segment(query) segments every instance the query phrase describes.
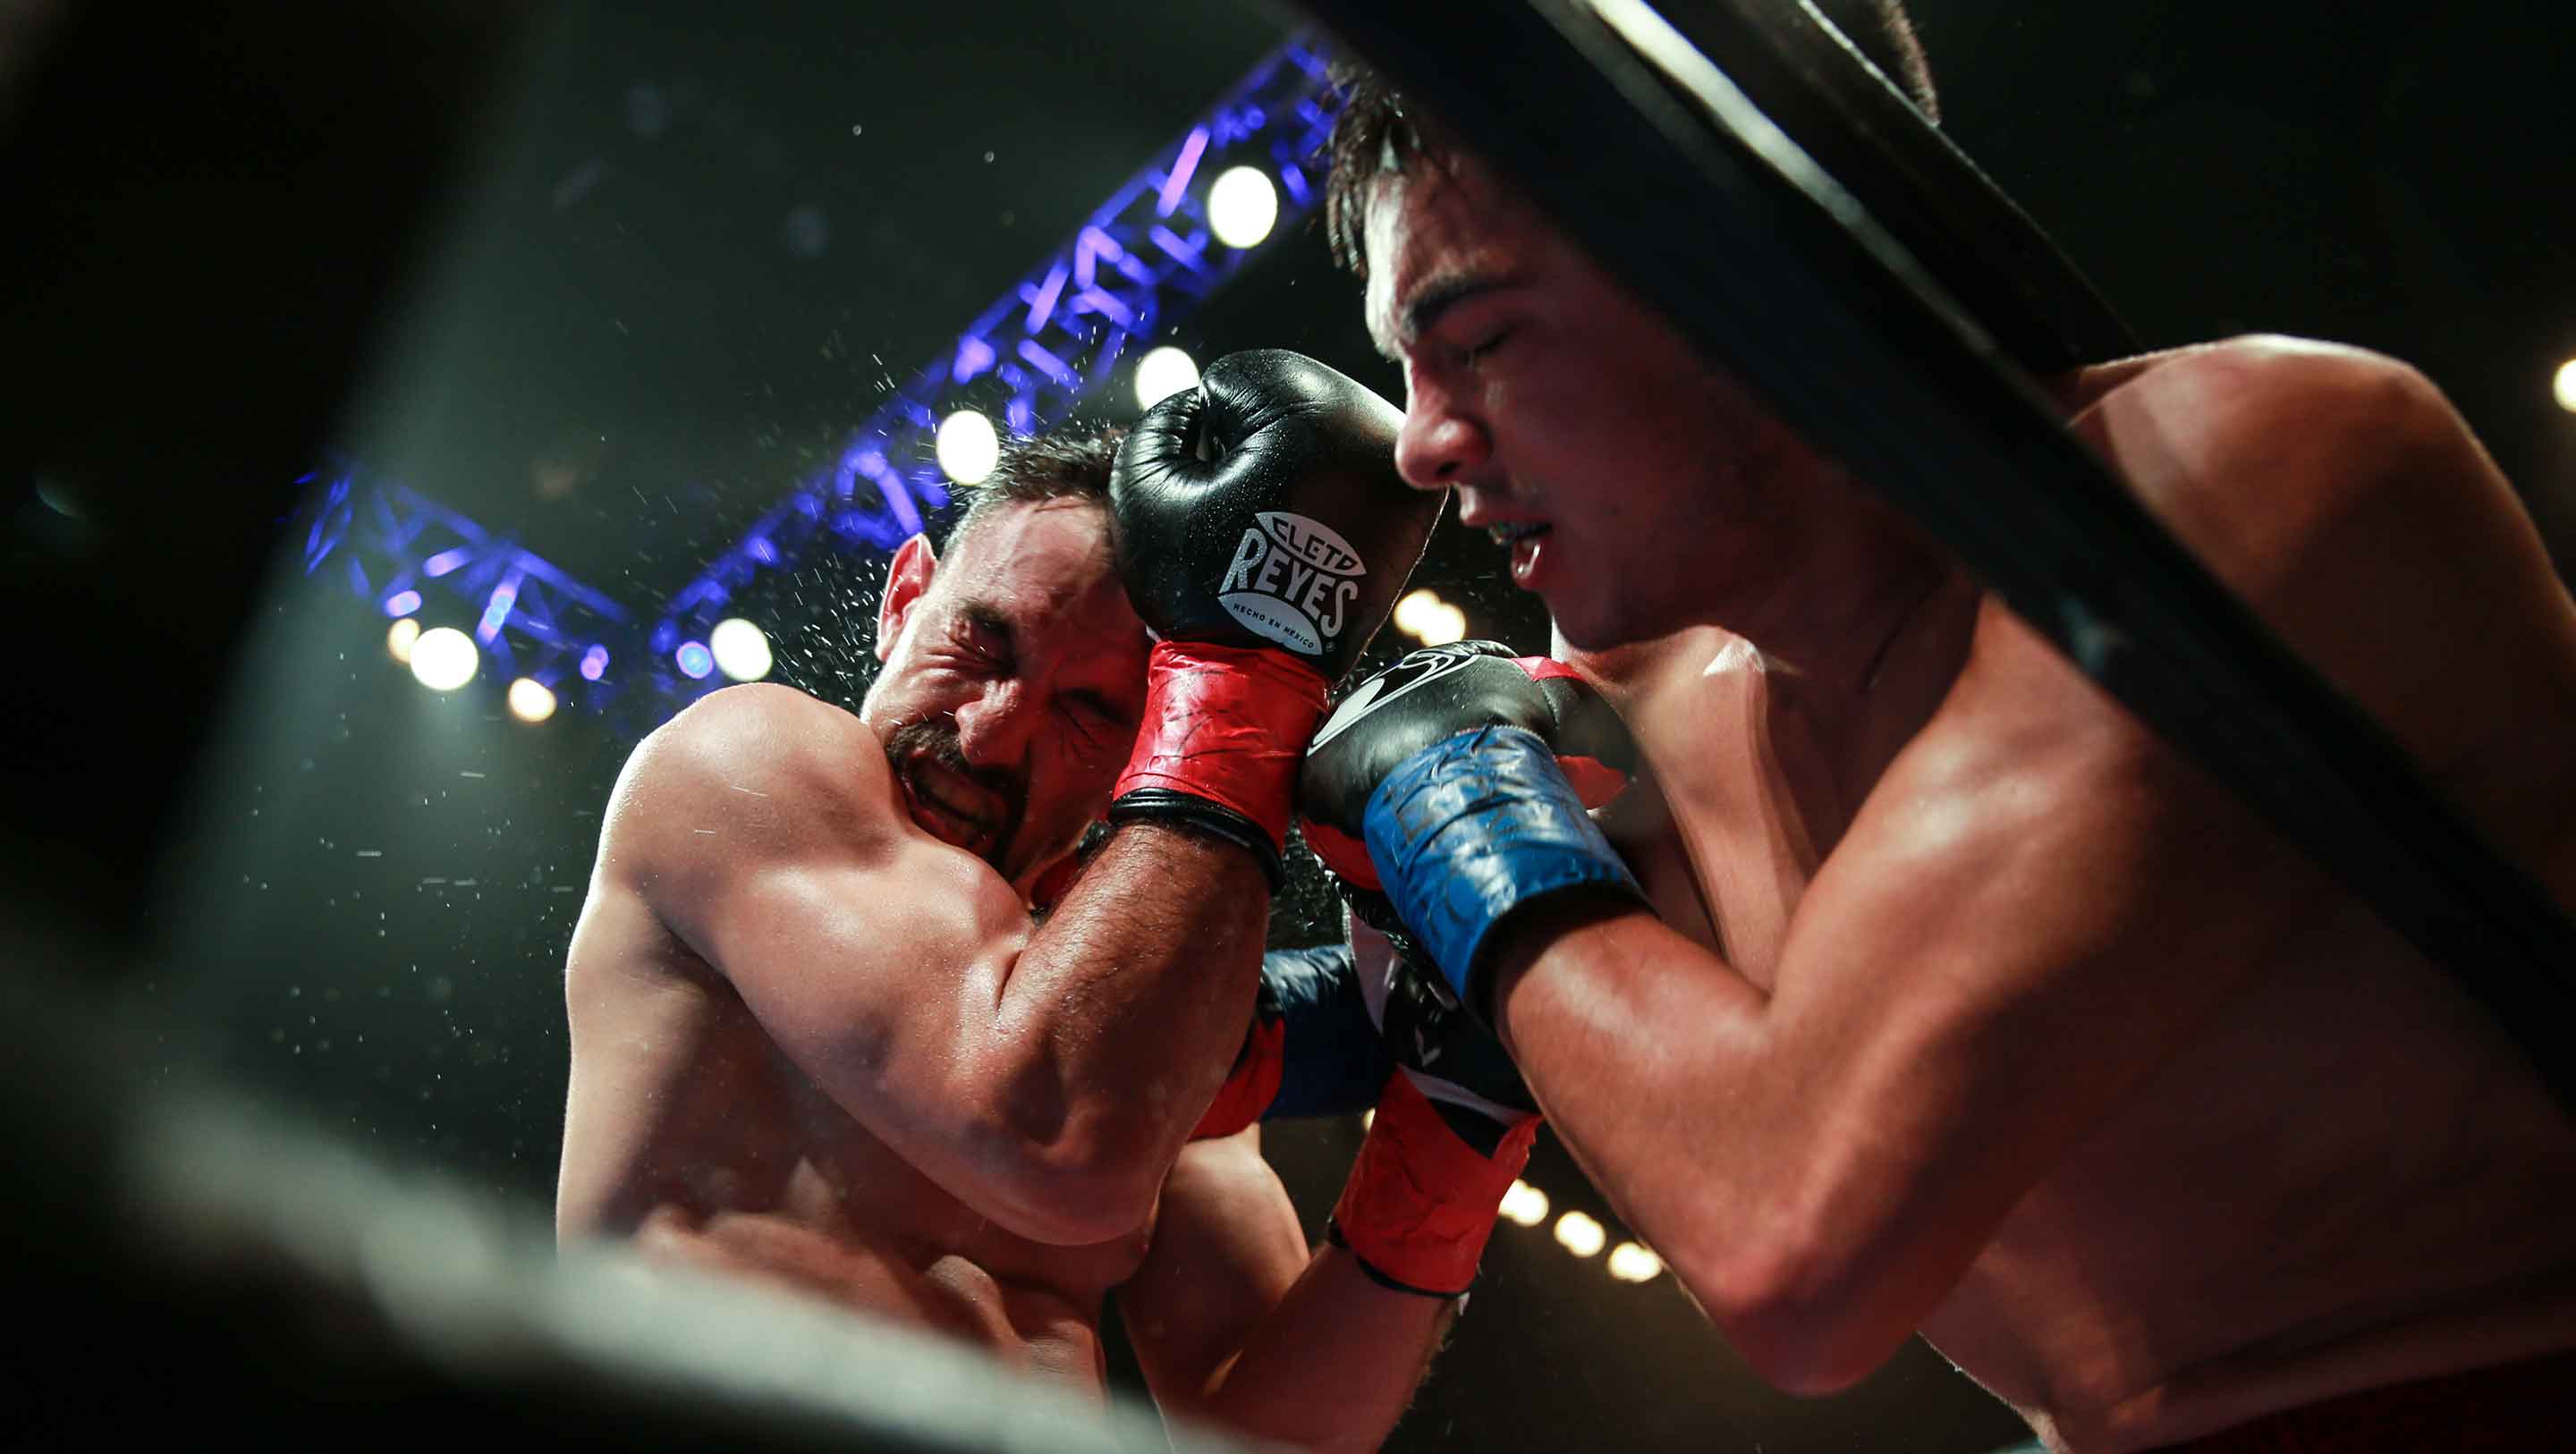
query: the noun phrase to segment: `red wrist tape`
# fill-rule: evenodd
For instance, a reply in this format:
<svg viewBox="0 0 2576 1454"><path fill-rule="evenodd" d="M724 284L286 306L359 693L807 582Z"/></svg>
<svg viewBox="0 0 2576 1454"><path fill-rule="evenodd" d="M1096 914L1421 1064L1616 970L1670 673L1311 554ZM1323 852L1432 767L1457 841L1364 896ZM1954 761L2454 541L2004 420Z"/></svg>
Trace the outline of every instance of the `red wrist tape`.
<svg viewBox="0 0 2576 1454"><path fill-rule="evenodd" d="M1374 1119L1333 1214L1334 1225L1350 1250L1381 1276L1413 1289L1442 1297L1464 1293L1471 1284L1504 1196L1526 1165L1540 1122L1535 1115L1511 1129L1490 1159L1463 1142L1401 1069L1391 1076L1377 1104Z"/></svg>
<svg viewBox="0 0 2576 1454"><path fill-rule="evenodd" d="M1266 830L1274 846L1283 846L1293 807L1295 781L1307 745L1323 716L1328 684L1318 671L1279 650L1165 641L1156 643L1150 658L1147 701L1134 751L1114 791L1117 797L1138 789L1165 789L1215 801Z"/></svg>
<svg viewBox="0 0 2576 1454"><path fill-rule="evenodd" d="M1251 1028L1231 1072L1204 1116L1191 1133L1191 1141L1230 1136L1257 1122L1276 1097L1285 1074L1285 1020L1262 1017Z"/></svg>

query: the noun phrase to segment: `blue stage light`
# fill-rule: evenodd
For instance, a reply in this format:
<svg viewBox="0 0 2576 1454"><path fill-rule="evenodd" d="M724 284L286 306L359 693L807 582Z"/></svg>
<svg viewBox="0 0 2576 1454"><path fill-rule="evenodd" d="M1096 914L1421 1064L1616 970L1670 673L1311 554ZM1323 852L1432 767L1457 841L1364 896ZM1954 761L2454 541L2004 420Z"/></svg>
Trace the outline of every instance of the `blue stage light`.
<svg viewBox="0 0 2576 1454"><path fill-rule="evenodd" d="M1321 200L1303 169L1326 141L1337 103L1327 83L1328 53L1303 38L1269 55L1148 166L1122 186L1060 247L960 332L955 344L882 403L822 473L800 484L641 625L618 603L453 511L390 482L363 481L344 468L312 498L302 558L309 574L335 557L344 563L350 590L396 615L421 609L427 582L466 601L498 682L524 675L557 682L573 652L588 689L563 704L602 712L617 704L631 729L646 730L717 685L705 638L743 588L765 572L801 569L820 552L889 553L952 503L931 449L937 422L963 407L993 412L1014 436L1040 431L1096 399L1124 364L1262 251L1215 246L1206 214L1206 179L1249 165L1276 179L1283 197L1273 241ZM609 676L611 648L647 665Z"/></svg>
<svg viewBox="0 0 2576 1454"><path fill-rule="evenodd" d="M1213 246L1205 204L1206 181L1234 167L1252 166L1277 179L1282 197L1273 239L1291 235L1291 225L1321 200L1301 169L1324 145L1337 102L1326 81L1330 58L1318 44L1299 39L1267 57L1160 156L1112 195L1067 241L962 331L954 348L885 402L853 436L833 469L782 501L664 607L653 637L703 639L746 586L763 572L796 569L820 550L886 553L923 528L923 517L950 504L933 446L937 423L965 407L995 413L1012 436L1042 431L1098 397L1132 351L1144 348L1263 250ZM655 672L650 682L674 711L716 683Z"/></svg>

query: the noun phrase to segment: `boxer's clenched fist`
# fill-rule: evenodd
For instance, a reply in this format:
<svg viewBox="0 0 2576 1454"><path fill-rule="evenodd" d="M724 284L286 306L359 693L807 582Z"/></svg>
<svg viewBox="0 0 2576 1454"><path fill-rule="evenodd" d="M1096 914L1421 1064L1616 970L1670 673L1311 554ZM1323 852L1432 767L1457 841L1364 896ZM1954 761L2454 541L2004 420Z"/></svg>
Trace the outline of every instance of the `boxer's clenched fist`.
<svg viewBox="0 0 2576 1454"><path fill-rule="evenodd" d="M1393 450L1402 415L1394 406L1343 374L1290 351L1262 350L1230 354L1208 367L1197 388L1172 395L1149 411L1124 442L1111 487L1114 544L1135 607L1160 639L1277 650L1314 669L1329 684L1352 665L1386 619L1420 557L1446 496L1412 490L1396 473Z"/></svg>
<svg viewBox="0 0 2576 1454"><path fill-rule="evenodd" d="M1632 744L1613 710L1564 666L1541 658L1514 658L1496 643L1476 642L1415 652L1353 691L1318 733L1299 780L1303 832L1363 917L1418 948L1470 1011L1483 1012L1473 984L1479 950L1492 926L1511 911L1542 897L1583 888L1637 897L1635 882L1585 813L1622 788L1634 762Z"/></svg>

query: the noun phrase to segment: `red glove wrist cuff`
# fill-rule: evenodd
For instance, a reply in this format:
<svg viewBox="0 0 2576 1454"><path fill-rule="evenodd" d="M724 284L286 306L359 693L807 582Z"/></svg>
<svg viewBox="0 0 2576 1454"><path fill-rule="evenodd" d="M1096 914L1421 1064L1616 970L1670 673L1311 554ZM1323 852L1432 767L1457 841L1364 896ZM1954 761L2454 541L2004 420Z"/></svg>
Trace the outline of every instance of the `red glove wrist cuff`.
<svg viewBox="0 0 2576 1454"><path fill-rule="evenodd" d="M1372 1124L1333 1215L1334 1225L1351 1251L1383 1277L1424 1293L1449 1296L1465 1292L1472 1282L1503 1198L1526 1165L1540 1122L1534 1115L1512 1129L1489 1159L1458 1138L1404 1071L1396 1071L1382 1092Z"/></svg>
<svg viewBox="0 0 2576 1454"><path fill-rule="evenodd" d="M1284 1043L1286 1028L1285 1020L1265 1017L1254 1023L1229 1075L1206 1113L1191 1134L1191 1141L1231 1136L1258 1121L1277 1095L1285 1073Z"/></svg>
<svg viewBox="0 0 2576 1454"><path fill-rule="evenodd" d="M1150 658L1147 701L1133 754L1114 791L1118 797L1140 789L1163 789L1208 799L1234 811L1266 831L1275 847L1283 846L1304 751L1324 713L1327 683L1316 670L1278 650L1168 641L1156 643Z"/></svg>

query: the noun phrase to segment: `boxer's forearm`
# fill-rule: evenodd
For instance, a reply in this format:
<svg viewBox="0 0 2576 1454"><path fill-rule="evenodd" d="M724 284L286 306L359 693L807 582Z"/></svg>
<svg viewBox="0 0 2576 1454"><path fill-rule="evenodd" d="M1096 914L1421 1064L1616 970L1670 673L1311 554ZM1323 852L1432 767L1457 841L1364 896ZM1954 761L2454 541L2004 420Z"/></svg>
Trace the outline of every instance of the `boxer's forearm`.
<svg viewBox="0 0 2576 1454"><path fill-rule="evenodd" d="M1495 1025L1560 1139L1628 1225L1659 1253L1710 1318L1741 1341L1746 1319L1768 1294L1767 1248L1795 1203L1794 1139L1800 1084L1772 1070L1766 996L1749 981L1645 912L1591 902L1538 906L1504 927L1493 958Z"/></svg>
<svg viewBox="0 0 2576 1454"><path fill-rule="evenodd" d="M1372 1451L1380 1447L1411 1401L1455 1313L1456 1301L1391 1291L1370 1277L1347 1249L1322 1246L1293 1287L1249 1333L1240 1352L1214 1375L1202 1400L1183 1407L1183 1412L1252 1437L1302 1449Z"/></svg>
<svg viewBox="0 0 2576 1454"><path fill-rule="evenodd" d="M992 1009L987 1054L967 1072L1001 1098L1000 1115L1021 1133L1032 1155L1052 1168L1050 1194L1090 1208L1073 1219L1116 1232L1141 1223L1170 1164L1222 1081L1252 1014L1270 898L1257 860L1241 848L1180 829L1131 824L1118 830L1010 967Z"/></svg>

